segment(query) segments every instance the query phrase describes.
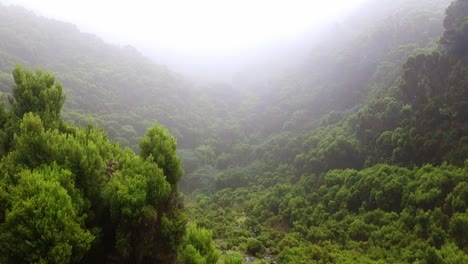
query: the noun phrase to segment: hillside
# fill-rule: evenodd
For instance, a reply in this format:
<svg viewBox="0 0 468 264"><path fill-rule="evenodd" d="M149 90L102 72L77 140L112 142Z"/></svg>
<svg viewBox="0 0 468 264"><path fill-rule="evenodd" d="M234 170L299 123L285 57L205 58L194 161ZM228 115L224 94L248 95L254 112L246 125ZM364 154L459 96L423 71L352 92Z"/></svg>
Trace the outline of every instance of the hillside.
<svg viewBox="0 0 468 264"><path fill-rule="evenodd" d="M56 193L56 197L68 211L70 248L64 259L50 251L46 260L56 257L58 262L91 262L94 256L103 261L142 263L150 260L161 263L240 263L244 261L260 263L464 263L468 261L468 110L468 2L464 0L369 0L358 10L327 30L296 67L279 71L269 77L256 77L256 72L239 74L232 84L216 82L195 86L176 73L149 60L133 48L112 46L92 35L82 33L73 25L37 16L23 8L0 6L0 92L12 95L0 109L0 227L1 231L0 261L31 261L22 254L9 244L21 230L15 223L15 217L21 217L24 196L40 205L44 190ZM21 67L40 68L56 74L30 71ZM34 226L34 221L26 221L25 226Z"/></svg>
<svg viewBox="0 0 468 264"><path fill-rule="evenodd" d="M276 255L279 263L465 263L467 254L466 233L467 172L466 161L468 154L466 107L467 100L466 71L467 62L462 48L466 43L463 20L468 14L463 1L452 4L445 17L445 8L451 3L440 1L404 1L395 12L367 31L327 53L321 50L295 72L276 82L275 89L266 89L258 116L252 115L257 128L255 136L235 146L233 151L218 150L218 145L212 144L215 171L205 166L195 173L186 175L192 180L190 187L211 195L194 195L189 207L201 226L214 230L222 248L241 250L270 261L268 256Z"/></svg>
<svg viewBox="0 0 468 264"><path fill-rule="evenodd" d="M360 168L381 162L390 162L393 149L385 151L376 146L377 139L386 131L392 131L404 125L406 118L401 110L405 105L397 95L405 62L410 56L422 53L430 53L437 49L437 40L443 33L444 11L450 1L401 1L399 5L389 5L383 16L372 20L373 24L363 28L368 30L360 33L353 31L354 36L346 42L339 42L337 36L323 40L321 48L313 49L310 57L294 71L286 72L279 78L272 79L268 86L257 84L260 89L255 90L255 102L250 101L250 109L244 117L233 124L236 129L231 131L228 144L223 144L227 137L222 135L209 140L198 148L200 159L208 165L222 170L231 167L228 172L239 171L248 171L249 163L258 169L258 163L262 163L273 174L279 165L285 164L292 169L295 175L322 172L335 168ZM428 162L440 162L445 159L431 160L414 161L410 159L400 164L395 160L394 164L409 165L421 165ZM186 172L187 179L193 176L197 180L201 174L196 171L192 174L191 166ZM259 172L256 170L245 173L253 180L257 180ZM197 185L191 180L192 191L201 185L206 189L206 183L211 181L200 179L204 183ZM217 174L205 166L201 166L200 171L204 173ZM460 153L457 158L457 164L463 164L464 154ZM363 18L357 14L358 20L352 20L348 24L359 23ZM455 140L449 144L464 146ZM347 150L338 149L339 144Z"/></svg>
<svg viewBox="0 0 468 264"><path fill-rule="evenodd" d="M152 122L156 120L169 127L183 145L194 144L189 137L196 138L198 134L197 115L190 116L186 115L192 103L191 85L179 75L160 65L155 64L131 47L119 47L107 44L96 36L81 32L74 25L37 16L21 7L9 7L0 5L0 92L8 93L12 84L11 71L18 64L34 69L38 67L56 73L57 78L66 88L67 99L63 116L67 119L83 126L90 120L106 128L110 136L125 145L136 147L138 138Z"/></svg>

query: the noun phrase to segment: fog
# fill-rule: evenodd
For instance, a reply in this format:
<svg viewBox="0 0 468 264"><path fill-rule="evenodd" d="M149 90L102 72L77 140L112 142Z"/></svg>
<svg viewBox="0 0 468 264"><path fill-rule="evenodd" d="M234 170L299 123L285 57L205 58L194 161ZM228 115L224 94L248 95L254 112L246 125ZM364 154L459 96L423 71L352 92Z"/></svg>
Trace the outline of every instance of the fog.
<svg viewBox="0 0 468 264"><path fill-rule="evenodd" d="M173 0L167 1L127 0L0 0L4 3L21 5L41 15L75 24L83 31L95 34L109 42L120 45L131 45L156 61L195 80L203 80L220 79L229 81L237 73L252 68L270 69L264 66L279 65L287 67L294 63L309 50L313 42L321 33L324 26L339 22L343 16L358 7L365 0L331 0L327 1L301 0L237 0L233 1L211 0Z"/></svg>

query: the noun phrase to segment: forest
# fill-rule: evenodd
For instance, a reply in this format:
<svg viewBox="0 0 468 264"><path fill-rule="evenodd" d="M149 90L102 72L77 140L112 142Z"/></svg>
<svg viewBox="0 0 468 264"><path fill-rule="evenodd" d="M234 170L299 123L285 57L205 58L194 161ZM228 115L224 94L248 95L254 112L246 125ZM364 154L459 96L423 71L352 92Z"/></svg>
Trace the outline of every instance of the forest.
<svg viewBox="0 0 468 264"><path fill-rule="evenodd" d="M267 79L238 75L232 83L219 81L195 84L180 74L154 62L134 48L108 44L96 36L81 32L75 25L39 16L23 7L0 5L0 207L0 263L175 263L179 264L306 263L468 263L468 0L369 0L331 33L324 34L297 66L274 74Z"/></svg>

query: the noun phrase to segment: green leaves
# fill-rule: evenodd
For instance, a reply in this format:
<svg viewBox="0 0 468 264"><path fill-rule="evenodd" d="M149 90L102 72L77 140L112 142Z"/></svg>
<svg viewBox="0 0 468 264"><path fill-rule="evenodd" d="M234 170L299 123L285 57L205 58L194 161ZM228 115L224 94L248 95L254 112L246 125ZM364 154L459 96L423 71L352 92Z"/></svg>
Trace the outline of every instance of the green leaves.
<svg viewBox="0 0 468 264"><path fill-rule="evenodd" d="M119 255L128 261L137 262L151 261L156 262L172 262L177 256L177 252L184 234L185 216L177 207L180 202L177 197L178 193L177 189L169 179L173 179L164 173L169 172L172 177L178 176L173 173L180 169L180 161L175 155L175 140L163 128L155 126L153 130L151 128L142 141L143 151L148 156L138 157L128 150L120 153L117 157L118 168L104 187L103 198L109 208L111 220L115 233L116 248ZM154 160L153 155L158 158Z"/></svg>
<svg viewBox="0 0 468 264"><path fill-rule="evenodd" d="M44 122L46 127L57 128L59 124L60 111L65 101L65 97L62 91L63 89L61 84L55 82L55 77L49 73L44 73L40 70L38 70L34 73L27 69L23 69L18 65L14 68L13 75L15 83L12 89L14 94L8 98L12 108L12 110L18 118L22 118L27 113L32 112L40 116Z"/></svg>
<svg viewBox="0 0 468 264"><path fill-rule="evenodd" d="M455 0L448 8L446 12L446 17L444 21L445 32L441 40L441 44L444 49L453 54L458 55L467 55L468 50L467 46L468 42L468 2L465 0Z"/></svg>
<svg viewBox="0 0 468 264"><path fill-rule="evenodd" d="M21 179L18 185L12 190L11 201L11 209L5 214L5 222L0 225L0 259L6 262L31 262L62 263L79 261L90 247L94 238L89 231L85 230L76 208L66 190L56 181L47 179L50 175L43 172L32 172L26 171L21 174ZM51 172L61 174L60 170Z"/></svg>
<svg viewBox="0 0 468 264"><path fill-rule="evenodd" d="M198 228L195 224L192 223L188 225L186 235L184 239L184 247L182 254L180 258L182 263L189 264L217 264L220 254L216 247L214 242L212 238L212 232L202 228Z"/></svg>
<svg viewBox="0 0 468 264"><path fill-rule="evenodd" d="M455 241L459 248L463 249L464 248L468 246L468 213L464 212L466 213L458 213L453 216L450 222L450 233L455 239Z"/></svg>
<svg viewBox="0 0 468 264"><path fill-rule="evenodd" d="M466 235L467 228L465 199L468 194L466 167L459 167L445 164L438 166L429 165L411 169L382 164L362 170L334 170L318 175L304 175L297 183L277 184L271 187L265 187L257 185L219 191L210 197L198 196L198 204L190 206L190 215L195 215L198 222L204 226L216 231L216 238L223 242L227 249L249 251L254 254L259 245L264 246L267 252L278 254L278 263L314 263L311 259L319 263L410 263L427 258L440 258L445 262L451 260L460 262L465 255L463 250L467 246ZM434 252L427 251L427 247L434 247Z"/></svg>
<svg viewBox="0 0 468 264"><path fill-rule="evenodd" d="M259 240L253 239L251 238L247 240L246 247L246 251L250 254L254 256L262 256L265 251L265 248Z"/></svg>
<svg viewBox="0 0 468 264"><path fill-rule="evenodd" d="M112 217L114 221L118 222L124 219L124 222L133 225L140 225L145 219L149 221L157 221L156 217L159 205L169 199L171 190L169 185L161 171L156 164L146 162L140 158L128 156L128 159L122 159L122 168L112 179L107 185L104 194L105 199L109 202Z"/></svg>
<svg viewBox="0 0 468 264"><path fill-rule="evenodd" d="M169 263L175 262L185 231L186 220L179 197L177 183L182 174L180 160L176 155L176 140L163 128L156 125L150 129L143 144L144 159L128 149L123 150L116 144L110 142L103 131L90 125L83 129L65 124L60 118L60 110L64 102L61 85L55 82L54 75L37 70L36 74L17 66L14 71L15 85L10 99L11 109L7 110L2 103L0 110L0 262L13 263L75 263L86 257L85 262L97 259L104 259L109 255L117 257L119 261Z"/></svg>
<svg viewBox="0 0 468 264"><path fill-rule="evenodd" d="M140 142L140 156L145 159L151 159L163 170L164 174L167 178L167 181L172 185L176 185L183 173L180 161L176 154L176 141L174 137L169 134L168 130L155 123L153 126L149 128Z"/></svg>

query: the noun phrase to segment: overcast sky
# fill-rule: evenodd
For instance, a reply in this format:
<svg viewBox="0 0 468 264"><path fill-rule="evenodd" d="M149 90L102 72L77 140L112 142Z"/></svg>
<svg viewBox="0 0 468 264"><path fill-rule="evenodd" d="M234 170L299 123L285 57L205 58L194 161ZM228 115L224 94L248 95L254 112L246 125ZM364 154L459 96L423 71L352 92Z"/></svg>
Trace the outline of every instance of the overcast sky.
<svg viewBox="0 0 468 264"><path fill-rule="evenodd" d="M18 4L35 10L40 14L77 24L83 30L98 34L122 44L129 42L143 42L165 48L169 48L183 52L219 52L234 51L248 48L253 45L277 39L299 34L309 29L319 22L334 17L342 11L350 9L363 0L214 0L61 0L0 0L4 2Z"/></svg>

